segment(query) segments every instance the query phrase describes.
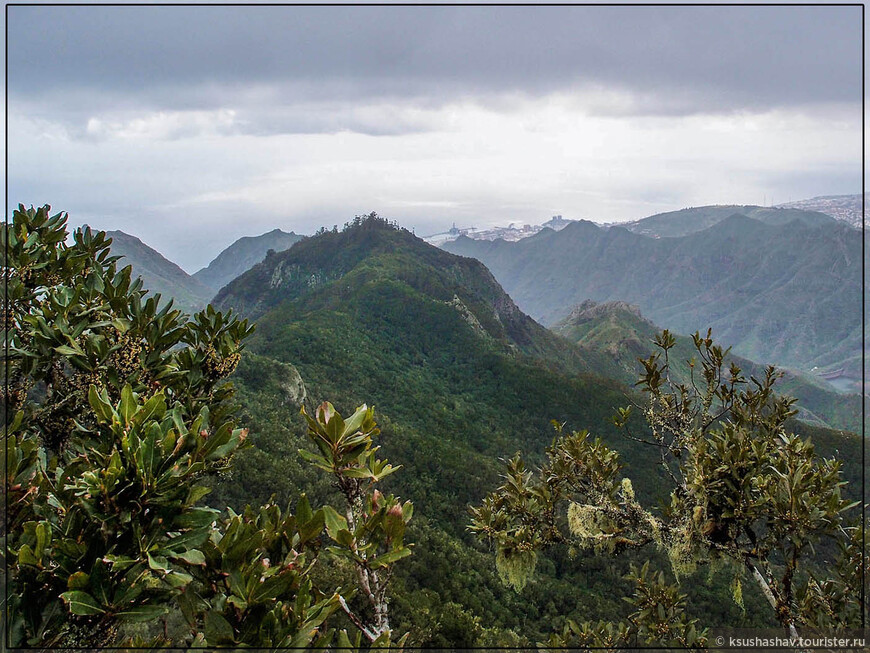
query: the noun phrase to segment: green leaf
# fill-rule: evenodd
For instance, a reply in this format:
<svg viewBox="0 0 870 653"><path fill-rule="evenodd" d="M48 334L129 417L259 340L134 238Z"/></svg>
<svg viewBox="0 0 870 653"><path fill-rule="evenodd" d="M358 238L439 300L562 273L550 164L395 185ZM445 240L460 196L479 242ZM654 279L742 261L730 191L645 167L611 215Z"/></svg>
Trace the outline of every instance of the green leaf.
<svg viewBox="0 0 870 653"><path fill-rule="evenodd" d="M331 470L328 460L324 457L309 451L300 448L297 453L305 460L314 464L327 471Z"/></svg>
<svg viewBox="0 0 870 653"><path fill-rule="evenodd" d="M159 553L166 555L174 555L178 552L199 546L204 543L211 531L210 525L209 525L183 533L169 540L168 544L160 549Z"/></svg>
<svg viewBox="0 0 870 653"><path fill-rule="evenodd" d="M362 406L358 407L354 414L345 422L342 436L345 437L354 433L360 429L368 413L368 407L364 403Z"/></svg>
<svg viewBox="0 0 870 653"><path fill-rule="evenodd" d="M40 566L40 559L36 557L29 545L25 544L20 547L18 554L18 565L23 564L35 566Z"/></svg>
<svg viewBox="0 0 870 653"><path fill-rule="evenodd" d="M88 574L81 571L77 571L70 576L67 581L67 586L69 590L81 590L87 588L90 579Z"/></svg>
<svg viewBox="0 0 870 653"><path fill-rule="evenodd" d="M116 572L124 569L139 562L139 560L124 556L118 556L110 554L104 557L107 563L112 565L112 569Z"/></svg>
<svg viewBox="0 0 870 653"><path fill-rule="evenodd" d="M336 443L339 441L344 430L345 422L336 410L329 420L326 426L326 432L331 442Z"/></svg>
<svg viewBox="0 0 870 653"><path fill-rule="evenodd" d="M121 620L134 623L150 621L158 618L164 615L168 614L169 610L167 606L149 604L134 606L116 614Z"/></svg>
<svg viewBox="0 0 870 653"><path fill-rule="evenodd" d="M182 514L177 516L173 521L174 526L181 529L194 529L207 526L218 519L220 512L214 509L203 507L193 508Z"/></svg>
<svg viewBox="0 0 870 653"><path fill-rule="evenodd" d="M88 398L90 406L100 421L107 422L112 422L114 411L111 405L108 401L104 401L98 392L95 385L91 385L89 389Z"/></svg>
<svg viewBox="0 0 870 653"><path fill-rule="evenodd" d="M381 648L390 648L391 640L391 630L384 630L376 639L372 641L370 646L374 649Z"/></svg>
<svg viewBox="0 0 870 653"><path fill-rule="evenodd" d="M205 555L199 550L194 549L171 555L175 559L179 559L193 565L206 565Z"/></svg>
<svg viewBox="0 0 870 653"><path fill-rule="evenodd" d="M338 531L343 529L346 530L348 529L347 521L345 517L341 516L332 506L327 505L322 508L324 515L324 519L328 534L332 539L336 539Z"/></svg>
<svg viewBox="0 0 870 653"><path fill-rule="evenodd" d="M304 523L297 521L297 526L300 539L300 543L304 543L318 536L323 530L325 522L325 515L324 510L320 509L313 514L312 518Z"/></svg>
<svg viewBox="0 0 870 653"><path fill-rule="evenodd" d="M64 356L85 356L84 352L78 347L72 347L65 345L61 345L54 348L56 352Z"/></svg>
<svg viewBox="0 0 870 653"><path fill-rule="evenodd" d="M129 384L124 386L121 396L120 408L121 410L121 417L125 425L129 423L137 408L136 403L131 386Z"/></svg>
<svg viewBox="0 0 870 653"><path fill-rule="evenodd" d="M335 539L338 543L342 545L350 548L354 541L354 536L348 531L350 530L342 529L337 532Z"/></svg>
<svg viewBox="0 0 870 653"><path fill-rule="evenodd" d="M368 469L363 467L361 468L351 468L342 470L341 474L349 478L373 478L374 474Z"/></svg>
<svg viewBox="0 0 870 653"><path fill-rule="evenodd" d="M339 649L349 649L353 648L351 642L349 638L346 630L342 629L343 630L339 631L337 645Z"/></svg>
<svg viewBox="0 0 870 653"><path fill-rule="evenodd" d="M93 597L82 591L77 590L65 592L59 596L68 604L70 612L77 615L89 615L100 614L105 612Z"/></svg>
<svg viewBox="0 0 870 653"><path fill-rule="evenodd" d="M170 570L168 562L166 558L161 556L154 557L148 552L147 555L149 566L152 570L159 571L165 574L169 572Z"/></svg>
<svg viewBox="0 0 870 653"><path fill-rule="evenodd" d="M234 643L233 632L232 626L229 623L221 614L211 611L206 614L205 621L204 634L210 645L230 644Z"/></svg>
<svg viewBox="0 0 870 653"><path fill-rule="evenodd" d="M106 563L101 559L96 559L90 572L89 585L89 591L94 598L99 602L101 606L106 606L111 603L110 592L114 584L112 580Z"/></svg>
<svg viewBox="0 0 870 653"><path fill-rule="evenodd" d="M411 554L411 550L406 547L401 547L401 548L394 550L380 556L373 561L370 562L370 566L374 569L391 564Z"/></svg>
<svg viewBox="0 0 870 653"><path fill-rule="evenodd" d="M302 524L309 522L313 516L312 509L305 493L302 493L297 503L296 516L299 523Z"/></svg>
<svg viewBox="0 0 870 653"><path fill-rule="evenodd" d="M165 575L163 580L171 587L176 589L187 586L193 579L189 574L174 571Z"/></svg>
<svg viewBox="0 0 870 653"><path fill-rule="evenodd" d="M190 489L187 499L185 501L185 505L192 506L198 502L202 498L211 492L211 488L203 486L197 486Z"/></svg>

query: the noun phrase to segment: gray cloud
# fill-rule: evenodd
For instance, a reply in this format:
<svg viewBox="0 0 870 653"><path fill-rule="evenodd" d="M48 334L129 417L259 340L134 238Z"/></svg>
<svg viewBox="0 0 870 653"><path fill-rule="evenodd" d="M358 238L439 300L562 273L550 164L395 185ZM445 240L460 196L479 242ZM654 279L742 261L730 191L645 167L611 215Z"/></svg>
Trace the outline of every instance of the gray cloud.
<svg viewBox="0 0 870 653"><path fill-rule="evenodd" d="M201 109L227 105L254 106L259 88L278 106L315 102L410 98L437 104L468 95L543 94L562 89L616 88L637 98L628 113L679 114L824 102L858 102L861 98L861 16L859 7L193 7L22 7L9 8L9 87L12 98L54 99L50 111L94 109L93 100L158 109ZM293 130L334 129L334 124L297 124L291 117L278 123L265 117L261 129Z"/></svg>

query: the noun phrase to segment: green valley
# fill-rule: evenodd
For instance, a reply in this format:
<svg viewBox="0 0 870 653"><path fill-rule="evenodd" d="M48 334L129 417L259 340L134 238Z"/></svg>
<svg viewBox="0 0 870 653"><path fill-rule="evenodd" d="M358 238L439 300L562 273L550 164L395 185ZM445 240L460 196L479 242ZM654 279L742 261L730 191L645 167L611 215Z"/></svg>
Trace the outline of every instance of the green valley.
<svg viewBox="0 0 870 653"><path fill-rule="evenodd" d="M663 330L643 317L637 307L623 302L606 302L600 304L587 300L574 308L568 316L551 327L553 331L573 342L593 350L608 353L625 372L619 378L628 384L633 383L642 369L637 358L647 358L655 351L654 340ZM797 398L799 411L798 418L806 422L825 427L857 432L861 430L862 414L860 396L856 394L845 395L838 392L816 377L793 370L782 369L783 376L778 384L779 392ZM693 376L696 383L700 380L698 371L689 367L688 363L696 354L691 337L676 335L676 344L671 355L671 372L679 382L691 385ZM746 375L763 378L765 366L732 354L727 360L734 361Z"/></svg>

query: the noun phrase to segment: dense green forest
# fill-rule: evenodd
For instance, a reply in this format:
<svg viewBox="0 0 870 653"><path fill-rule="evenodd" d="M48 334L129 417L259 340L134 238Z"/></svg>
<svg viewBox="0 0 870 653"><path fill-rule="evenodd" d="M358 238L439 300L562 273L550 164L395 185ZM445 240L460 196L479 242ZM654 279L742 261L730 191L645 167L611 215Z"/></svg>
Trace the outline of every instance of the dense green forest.
<svg viewBox="0 0 870 653"><path fill-rule="evenodd" d="M272 424L281 412L278 365L295 365L312 400L329 397L345 409L367 399L385 416L382 447L410 472L390 479L399 494L412 498L419 509L410 533L425 526L424 545L396 573L409 598L423 592L433 606L425 620L397 592L398 612L423 631L416 635L418 643L468 644L469 638L452 641L439 634L438 605L456 604L490 631L478 643L539 642L569 618L603 618L627 613L625 573L634 556L615 559L557 548L522 593L507 590L499 580L491 556L467 533L468 509L499 483L500 459L521 450L537 463L554 437L551 421L589 429L623 452L627 470L637 479L637 493L652 504L663 498L663 474L653 452L624 439L611 423L611 416L635 394L628 386L586 371L604 370L610 378L625 379L613 358L596 346L570 348L523 317L482 266L427 246L407 232L371 218L298 244L290 251L271 258L224 289L217 301L220 306L241 308L257 319L258 329L251 341L251 351L273 362L272 400L264 410L246 409ZM690 605L708 624L772 624L772 610L747 586L746 613L730 599L728 581L704 571L682 586L690 593ZM292 409L284 408L284 436L257 445L264 450L249 470L274 481L246 486L263 496L277 486L291 492L296 484L281 454L293 457L292 447L279 443L294 438ZM859 478L857 437L816 429L822 452L849 451L851 478ZM266 363L260 358L240 371L242 393ZM622 587L621 595L604 591L605 587ZM667 569L663 556L653 563Z"/></svg>
<svg viewBox="0 0 870 653"><path fill-rule="evenodd" d="M656 336L662 329L643 317L637 307L621 302L598 303L588 300L577 306L566 318L551 326L552 330L573 342L594 350L607 353L623 370L622 376L616 376L629 385L635 381L639 368L638 358L647 358L656 350L654 342ZM844 394L836 391L823 381L810 375L783 369L783 375L778 384L778 392L798 399L798 416L802 421L856 433L861 430L862 410L860 395ZM674 378L689 384L692 371L688 362L697 355L690 337L675 335L676 341L671 356L670 371ZM729 353L728 360L733 361L748 374L761 378L765 366Z"/></svg>
<svg viewBox="0 0 870 653"><path fill-rule="evenodd" d="M623 406L648 403L649 395L625 383L625 363L592 344L575 344L540 326L520 311L482 264L437 249L372 214L268 257L222 290L211 307L190 321L159 303L109 258L104 237L86 230L65 246L65 217L21 208L8 238L14 258L13 319L28 326L6 363L18 383L21 412L7 415L16 451L9 487L35 487L14 517L23 535L11 539L17 637L37 643L105 645L94 632L122 641L265 645L379 645L407 636L407 645L445 647L534 645L586 622L644 622L631 598L640 568L685 620L707 627L768 626L784 623L757 585L746 581L736 601L733 568L706 564L675 579L667 547L618 551L585 547L582 540L550 540L524 583L505 583L504 550L480 537L481 507L513 474L505 461L519 453L530 471L549 464L567 434L587 429L609 450L619 451L620 474L632 478L631 499L664 516L671 500L671 475L656 450L633 439L655 437L655 423L638 411L613 422ZM787 429L812 438L818 454L842 460L843 486L834 472L835 514L859 498L860 440L855 435L789 420ZM801 582L834 563L836 547L822 540L800 575ZM108 488L120 478L144 498L129 509ZM89 554L70 532L72 516L96 544ZM78 469L90 485L55 486L51 478L72 478ZM569 513L558 510L552 527L566 526ZM257 324L254 330L230 315L233 309ZM69 405L59 392L73 386ZM269 592L255 589L269 577ZM57 419L65 428L57 442Z"/></svg>

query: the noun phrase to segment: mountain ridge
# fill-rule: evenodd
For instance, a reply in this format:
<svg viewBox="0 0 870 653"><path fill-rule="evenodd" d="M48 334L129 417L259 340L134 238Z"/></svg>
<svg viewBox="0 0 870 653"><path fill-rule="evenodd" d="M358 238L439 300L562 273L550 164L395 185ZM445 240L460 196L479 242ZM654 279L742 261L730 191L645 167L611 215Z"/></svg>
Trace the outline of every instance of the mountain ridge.
<svg viewBox="0 0 870 653"><path fill-rule="evenodd" d="M637 358L647 358L657 351L653 341L663 329L644 317L637 306L622 301L598 302L587 300L572 309L568 316L551 327L553 331L574 342L607 352L626 372L620 379L627 384L633 382L642 370ZM861 401L859 393L848 395L839 392L823 380L790 369L780 369L782 376L778 384L780 393L795 397L798 401L798 418L820 426L857 432L861 431ZM671 369L675 379L687 385L691 385L691 369L684 363L696 355L690 336L672 333L677 341L670 357L672 364ZM747 376L762 377L766 366L730 353L727 360L736 363Z"/></svg>
<svg viewBox="0 0 870 653"><path fill-rule="evenodd" d="M262 261L270 250L283 251L291 247L305 237L292 232L285 232L277 228L258 236L246 236L238 239L220 253L205 267L199 270L192 275L197 281L212 289L213 295L233 279Z"/></svg>
<svg viewBox="0 0 870 653"><path fill-rule="evenodd" d="M271 256L223 288L213 299L218 307L231 307L255 319L289 298L310 292L329 284L352 286L383 282L399 283L453 308L466 322L473 323L489 338L507 351L513 350L548 360L550 364L567 371L593 372L599 366L605 376L610 367L608 361L593 352L569 346L521 311L487 268L479 261L455 256L427 243L406 231L369 222L346 232L326 233L299 243L289 250ZM336 253L326 261L325 251Z"/></svg>
<svg viewBox="0 0 870 653"><path fill-rule="evenodd" d="M822 212L802 209L778 207L765 207L754 205L710 205L699 207L693 207L653 215L642 219L620 224L631 231L658 238L665 237L679 237L704 230L735 214L739 214L772 226L779 226L797 220L809 226L829 225L835 223L836 219Z"/></svg>
<svg viewBox="0 0 870 653"><path fill-rule="evenodd" d="M136 237L119 230L105 232L112 240L110 249L113 255L118 255L123 257L119 262L119 268L132 264L134 276L141 276L145 288L152 293L158 293L166 299L174 298L176 306L189 313L193 313L205 307L213 294L211 290L194 277L188 274L184 270Z"/></svg>
<svg viewBox="0 0 870 653"><path fill-rule="evenodd" d="M790 223L777 226L732 214L707 229L672 238L655 238L617 227L607 229L571 224L558 234L540 234L536 240L484 243L463 238L443 246L444 250L482 260L521 309L547 326L556 323L575 305L588 298L597 301L622 300L639 305L645 316L678 332L688 333L713 327L714 336L735 348L736 354L806 371L814 367L829 369L847 365L855 378L860 378L861 326L861 234L836 220L821 227Z"/></svg>

